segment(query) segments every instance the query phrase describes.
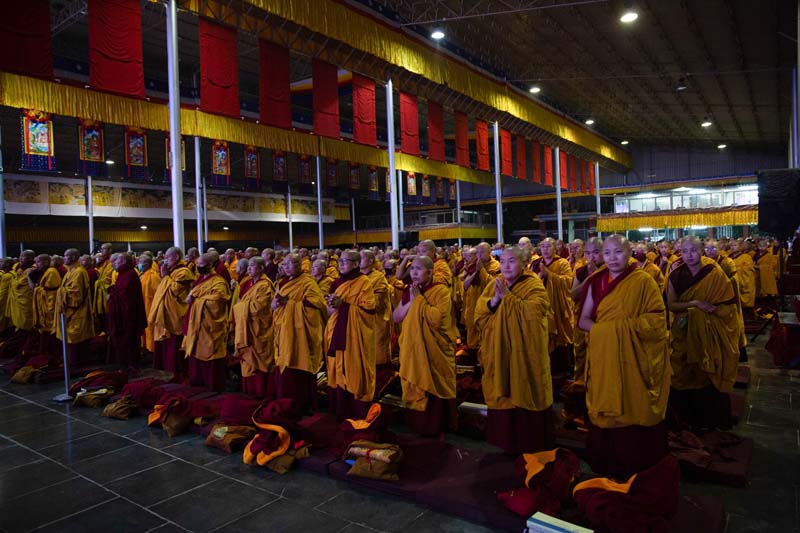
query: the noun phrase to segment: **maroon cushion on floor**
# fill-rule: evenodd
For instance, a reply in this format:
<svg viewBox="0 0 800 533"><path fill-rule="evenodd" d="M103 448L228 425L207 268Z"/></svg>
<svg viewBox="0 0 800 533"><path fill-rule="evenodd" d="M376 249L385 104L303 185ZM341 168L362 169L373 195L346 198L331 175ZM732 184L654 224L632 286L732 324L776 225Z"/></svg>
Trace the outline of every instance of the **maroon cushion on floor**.
<svg viewBox="0 0 800 533"><path fill-rule="evenodd" d="M686 461L680 461L681 469L685 476L690 479L739 487L745 487L748 481L754 445L753 439L742 438L738 444L722 448L723 457L716 453L712 453L712 462L706 467Z"/></svg>
<svg viewBox="0 0 800 533"><path fill-rule="evenodd" d="M711 533L721 533L725 532L726 520L725 511L722 501L711 497L700 495L696 496L681 496L677 513L670 522L670 531L674 533L696 532Z"/></svg>

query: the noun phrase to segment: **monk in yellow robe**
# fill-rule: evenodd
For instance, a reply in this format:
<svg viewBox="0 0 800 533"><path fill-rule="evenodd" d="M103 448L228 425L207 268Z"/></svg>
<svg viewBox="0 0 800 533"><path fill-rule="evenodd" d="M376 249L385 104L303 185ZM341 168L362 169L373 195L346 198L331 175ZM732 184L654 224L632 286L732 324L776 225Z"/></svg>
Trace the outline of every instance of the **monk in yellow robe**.
<svg viewBox="0 0 800 533"><path fill-rule="evenodd" d="M572 350L574 321L574 308L571 298L571 290L573 282L573 272L567 260L556 255L555 241L551 238L546 238L539 244L542 256L537 265L532 265L533 271L538 274L546 287L552 312L549 318L549 333L550 339L549 348L551 356L551 372L555 375L569 374L572 370Z"/></svg>
<svg viewBox="0 0 800 533"><path fill-rule="evenodd" d="M374 268L375 260L375 254L369 250L361 250L359 269L371 282L376 304L375 313L375 323L374 328L376 365L391 365L391 339L392 307L390 299L389 288L386 278L382 270Z"/></svg>
<svg viewBox="0 0 800 533"><path fill-rule="evenodd" d="M98 333L106 331L107 322L106 318L107 312L107 305L109 289L112 284L114 274L114 270L111 264L110 258L112 254L112 247L110 243L104 243L100 249L100 253L96 260L95 269L97 273L97 279L94 284L93 299L93 311L95 322L95 329Z"/></svg>
<svg viewBox="0 0 800 533"><path fill-rule="evenodd" d="M328 384L330 388L329 397L331 411L339 418L365 419L374 396L376 379L375 340L375 318L376 302L371 280L359 271L360 257L358 252L349 250L342 252L339 261L339 277L332 285L327 300L329 317L326 325L324 348L326 356Z"/></svg>
<svg viewBox="0 0 800 533"><path fill-rule="evenodd" d="M233 305L234 333L234 344L237 358L241 363L242 392L257 398L265 398L272 392L269 387L275 365L273 315L270 307L275 294L274 284L264 273L264 259L259 256L252 256L248 262L247 279L239 285L239 301Z"/></svg>
<svg viewBox="0 0 800 533"><path fill-rule="evenodd" d="M646 246L642 243L634 245L632 256L637 261L637 266L653 277L663 294L665 287L665 277L661 270L647 257Z"/></svg>
<svg viewBox="0 0 800 533"><path fill-rule="evenodd" d="M757 290L757 286L755 265L752 258L749 253L749 244L745 241L732 240L730 243L730 252L729 256L734 262L736 266L739 292L739 297L741 301L743 315L745 319L750 319L754 318L754 309Z"/></svg>
<svg viewBox="0 0 800 533"><path fill-rule="evenodd" d="M16 355L26 358L38 351L38 336L34 330L33 299L33 291L29 278L32 275L36 276L35 255L32 250L24 250L20 255L18 263L12 269L12 278L10 282L6 306L6 315L10 318L11 324L15 329L11 339L7 340L8 345L20 347Z"/></svg>
<svg viewBox="0 0 800 533"><path fill-rule="evenodd" d="M187 250L185 257L185 262L187 267L194 277L198 276L197 275L196 266L196 261L199 256L199 251L197 247L192 247ZM160 262L156 266L160 269Z"/></svg>
<svg viewBox="0 0 800 533"><path fill-rule="evenodd" d="M10 259L0 258L0 333L4 333L13 325L10 317L7 313L7 308L10 286L14 277L11 271L13 265Z"/></svg>
<svg viewBox="0 0 800 533"><path fill-rule="evenodd" d="M323 294L328 294L331 285L335 278L331 277L327 274L327 262L319 259L313 262L311 274L319 286L320 290ZM338 278L338 271L337 276Z"/></svg>
<svg viewBox="0 0 800 533"><path fill-rule="evenodd" d="M705 243L704 251L706 256L715 261L716 261L730 281L736 298L738 319L740 332L738 343L739 347L740 361L747 361L747 353L746 351L747 341L741 303L737 271L735 262L729 257L723 256L720 250L718 242L712 239Z"/></svg>
<svg viewBox="0 0 800 533"><path fill-rule="evenodd" d="M151 255L147 254L142 254L137 261L137 268L139 272L143 296L146 315L149 316L157 290L161 280L159 269L153 267L153 259ZM148 352L154 353L154 325L149 322L143 336L142 345Z"/></svg>
<svg viewBox="0 0 800 533"><path fill-rule="evenodd" d="M33 286L33 301L34 327L40 336L40 353L50 356L53 361L60 359L61 351L61 346L56 336L56 327L60 327L60 323L55 320L55 312L56 292L60 286L62 280L58 270L51 265L51 256L42 254L36 257L36 267L40 276L37 282Z"/></svg>
<svg viewBox="0 0 800 533"><path fill-rule="evenodd" d="M413 432L426 436L440 436L446 430L456 428L456 403L455 341L458 333L452 320L450 290L443 284L433 282L433 261L427 256L417 256L409 268L411 283L393 314L393 321L404 324L399 340L400 373L403 401L407 410L405 418L406 423Z"/></svg>
<svg viewBox="0 0 800 533"><path fill-rule="evenodd" d="M736 378L738 367L740 328L735 291L728 277L714 260L701 256L703 246L696 237L685 237L681 245L682 263L668 277L668 302L672 317L672 352L671 361L673 372L670 406L680 418L695 430L726 429L730 427L730 394Z"/></svg>
<svg viewBox="0 0 800 533"><path fill-rule="evenodd" d="M759 242L758 248L753 259L757 273L757 298L761 298L770 299L775 297L778 293L776 269L778 256L774 254L768 249L769 243L766 239Z"/></svg>
<svg viewBox="0 0 800 533"><path fill-rule="evenodd" d="M493 283L500 274L500 264L491 254L491 246L485 242L481 242L474 249L475 261L469 263L465 269L464 286L465 293L464 312L465 325L467 329L467 343L470 349L479 350L481 336L476 326L474 317L478 301L487 286Z"/></svg>
<svg viewBox="0 0 800 533"><path fill-rule="evenodd" d="M568 247L569 253L568 261L574 273L579 268L585 265L587 262L584 252L584 242L580 239L575 239L570 242Z"/></svg>
<svg viewBox="0 0 800 533"><path fill-rule="evenodd" d="M276 293L272 301L274 333L274 352L276 368L273 372L276 398L292 398L299 412L304 413L316 406L316 375L323 365L323 333L326 316L326 300L312 276L302 272L300 256L296 254L289 254L284 258L281 267L286 276L277 283Z"/></svg>
<svg viewBox="0 0 800 533"><path fill-rule="evenodd" d="M226 346L229 330L229 305L231 294L229 283L212 268L214 258L210 253L204 253L197 259L197 269L200 276L193 284L187 300L189 306L182 347L189 362L188 374L190 385L201 386L217 392L224 392L227 368L226 361Z"/></svg>
<svg viewBox="0 0 800 533"><path fill-rule="evenodd" d="M667 454L667 434L664 421L669 394L670 379L669 340L663 299L655 280L648 274L630 262L630 245L624 237L613 234L603 242L604 269L596 271L589 279L581 302L579 327L587 332L586 399L590 422L587 443L587 461L595 473L616 476L625 479L656 464Z"/></svg>
<svg viewBox="0 0 800 533"><path fill-rule="evenodd" d="M422 240L417 246L417 254L427 256L434 262L433 283L444 283L449 289L452 284L452 273L447 263L444 259L437 257L435 243L431 240ZM417 255L409 254L404 257L400 263L397 270L397 278L407 283L409 278L408 268L411 262Z"/></svg>
<svg viewBox="0 0 800 533"><path fill-rule="evenodd" d="M56 293L54 321L59 325L55 328L56 336L59 341L63 339L60 326L60 316L63 313L65 322L68 362L71 367L80 366L85 360L87 353L88 341L95 336L94 321L92 314L92 303L90 293L89 277L85 269L79 263L80 255L77 249L67 249L64 254L64 265L69 269Z"/></svg>
<svg viewBox="0 0 800 533"><path fill-rule="evenodd" d="M487 441L502 448L506 453L516 455L552 449L555 443L552 384L550 371L548 323L549 303L546 290L541 280L527 268L528 251L518 247L509 247L503 251L500 260L501 276L494 279L485 289L479 299L475 311L475 320L481 336L479 359L483 368L482 387L488 408Z"/></svg>
<svg viewBox="0 0 800 533"><path fill-rule="evenodd" d="M311 272L312 263L310 258L308 254L308 250L305 248L301 248L298 252L301 258L301 268L304 273L310 274Z"/></svg>
<svg viewBox="0 0 800 533"><path fill-rule="evenodd" d="M236 281L238 280L238 275L237 271L238 261L235 250L229 247L224 254L224 266L227 271L229 276L231 280Z"/></svg>
<svg viewBox="0 0 800 533"><path fill-rule="evenodd" d="M571 291L573 302L577 305L580 301L586 282L592 274L605 267L602 252L602 247L603 241L597 237L592 237L585 244L585 256L587 263L576 270ZM576 314L576 326L573 333L574 347L574 381L585 385L586 337L585 332L577 326L577 321L581 318Z"/></svg>
<svg viewBox="0 0 800 533"><path fill-rule="evenodd" d="M186 361L181 351L183 339L183 325L188 306L186 301L195 278L184 261L181 249L177 247L171 247L166 252L160 268L161 279L153 299L148 316L148 324L153 328L154 348L153 365L155 369L165 370L175 374L175 379L179 381L186 376Z"/></svg>
<svg viewBox="0 0 800 533"><path fill-rule="evenodd" d="M665 278L669 272L669 268L673 262L674 262L679 258L674 254L672 252L672 248L669 242L664 239L657 244L658 256L654 261L654 263L661 271Z"/></svg>

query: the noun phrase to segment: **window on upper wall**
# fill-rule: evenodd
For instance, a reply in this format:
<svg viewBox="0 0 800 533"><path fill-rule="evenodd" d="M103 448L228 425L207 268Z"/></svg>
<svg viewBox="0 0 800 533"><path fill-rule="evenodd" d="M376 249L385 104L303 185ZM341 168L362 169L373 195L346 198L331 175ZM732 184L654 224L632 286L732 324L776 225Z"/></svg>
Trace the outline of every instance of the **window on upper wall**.
<svg viewBox="0 0 800 533"><path fill-rule="evenodd" d="M623 198L616 198L615 201L615 213L629 213L628 200Z"/></svg>
<svg viewBox="0 0 800 533"><path fill-rule="evenodd" d="M655 210L668 210L672 208L671 203L671 196L663 196L655 198Z"/></svg>
<svg viewBox="0 0 800 533"><path fill-rule="evenodd" d="M629 202L629 206L630 212L639 212L643 211L642 199L630 199Z"/></svg>
<svg viewBox="0 0 800 533"><path fill-rule="evenodd" d="M714 207L718 207L723 205L723 193L719 192L721 193L712 193L711 196L711 206Z"/></svg>

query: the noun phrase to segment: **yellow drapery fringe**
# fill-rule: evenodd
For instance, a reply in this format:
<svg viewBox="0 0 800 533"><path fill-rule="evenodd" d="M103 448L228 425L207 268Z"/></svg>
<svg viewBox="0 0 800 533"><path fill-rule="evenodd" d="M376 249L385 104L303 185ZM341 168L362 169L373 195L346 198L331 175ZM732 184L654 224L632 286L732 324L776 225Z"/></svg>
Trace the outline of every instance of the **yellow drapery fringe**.
<svg viewBox="0 0 800 533"><path fill-rule="evenodd" d="M629 230L635 230L645 227L656 229L667 228L684 228L699 225L713 227L735 225L749 225L758 223L758 206L744 206L739 208L699 209L636 214L612 215L602 215L597 223L597 230L601 232L613 232Z"/></svg>
<svg viewBox="0 0 800 533"><path fill-rule="evenodd" d="M631 167L630 156L623 150L590 131L475 70L464 63L441 53L370 17L348 7L345 3L332 0L316 0L312 2L299 2L292 0L243 0L268 13L290 21L412 72L439 84L447 84L450 88L486 105L507 113L559 137L579 145L627 167ZM238 16L219 2L205 0L205 10L199 14L230 24L238 25L246 29L257 28L258 24L252 16ZM182 7L199 13L199 0L183 0Z"/></svg>

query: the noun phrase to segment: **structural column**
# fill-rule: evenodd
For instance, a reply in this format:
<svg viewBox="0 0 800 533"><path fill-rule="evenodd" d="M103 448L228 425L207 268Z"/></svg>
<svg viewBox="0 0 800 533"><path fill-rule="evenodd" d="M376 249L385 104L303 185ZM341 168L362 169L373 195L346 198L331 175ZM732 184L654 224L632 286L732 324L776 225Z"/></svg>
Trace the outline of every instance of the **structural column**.
<svg viewBox="0 0 800 533"><path fill-rule="evenodd" d="M351 220L352 224L353 242L354 247L357 245L356 215L355 202L355 198L351 196Z"/></svg>
<svg viewBox="0 0 800 533"><path fill-rule="evenodd" d="M594 165L595 170L594 174L595 178L595 185L596 205L597 223L598 225L601 215L601 209L600 186L600 170L599 163L595 162ZM601 233L599 230L596 232L598 237L601 237Z"/></svg>
<svg viewBox="0 0 800 533"><path fill-rule="evenodd" d="M321 167L321 156L316 156L316 180L317 198L318 220L318 228L319 250L324 250L323 220L322 186Z"/></svg>
<svg viewBox="0 0 800 533"><path fill-rule="evenodd" d="M207 183L204 177L202 181L203 203L203 226L204 242L208 242L209 240L208 222L207 197Z"/></svg>
<svg viewBox="0 0 800 533"><path fill-rule="evenodd" d="M195 182L196 220L197 242L198 251L200 254L204 253L204 246L203 231L204 226L203 209L204 209L203 198L201 168L200 145L200 138L195 136L194 140Z"/></svg>
<svg viewBox="0 0 800 533"><path fill-rule="evenodd" d="M399 193L396 181L395 148L394 120L393 109L393 85L390 78L386 84L387 129L388 155L387 183L389 188L390 204L390 219L392 246L395 250L399 249L399 208L398 195Z"/></svg>
<svg viewBox="0 0 800 533"><path fill-rule="evenodd" d="M92 177L87 175L86 194L86 208L88 220L89 236L89 254L92 254L94 250L94 231L93 208L93 198Z"/></svg>
<svg viewBox="0 0 800 533"><path fill-rule="evenodd" d="M503 243L503 219L502 196L502 191L500 151L500 139L499 124L496 120L493 125L494 168L496 195L496 211L497 243Z"/></svg>
<svg viewBox="0 0 800 533"><path fill-rule="evenodd" d="M461 208L460 180L456 180L455 183L456 191L456 214L457 218L456 220L458 227L458 245L460 249L462 246L462 231Z"/></svg>
<svg viewBox="0 0 800 533"><path fill-rule="evenodd" d="M180 101L179 84L178 49L177 0L169 0L166 6L167 12L166 28L167 32L167 47L169 99L168 105L169 113L169 130L171 163L171 181L173 236L174 245L184 249L182 173L182 160L180 118Z"/></svg>
<svg viewBox="0 0 800 533"><path fill-rule="evenodd" d="M405 231L404 222L404 202L402 194L403 188L403 179L404 179L402 170L397 170L396 177L396 189L398 197L398 211L399 227L399 231L403 232Z"/></svg>
<svg viewBox="0 0 800 533"><path fill-rule="evenodd" d="M6 243L5 205L4 198L4 179L3 175L4 171L3 165L2 146L2 131L0 128L0 258L4 258L7 254Z"/></svg>
<svg viewBox="0 0 800 533"><path fill-rule="evenodd" d="M288 235L289 239L289 247L290 251L294 249L293 242L293 236L292 213L292 201L291 184L288 184L286 200L287 204Z"/></svg>
<svg viewBox="0 0 800 533"><path fill-rule="evenodd" d="M557 223L557 239L563 240L563 230L562 207L561 176L560 149L557 145L553 150L554 166L553 164L555 178L554 179L555 183L556 199Z"/></svg>

